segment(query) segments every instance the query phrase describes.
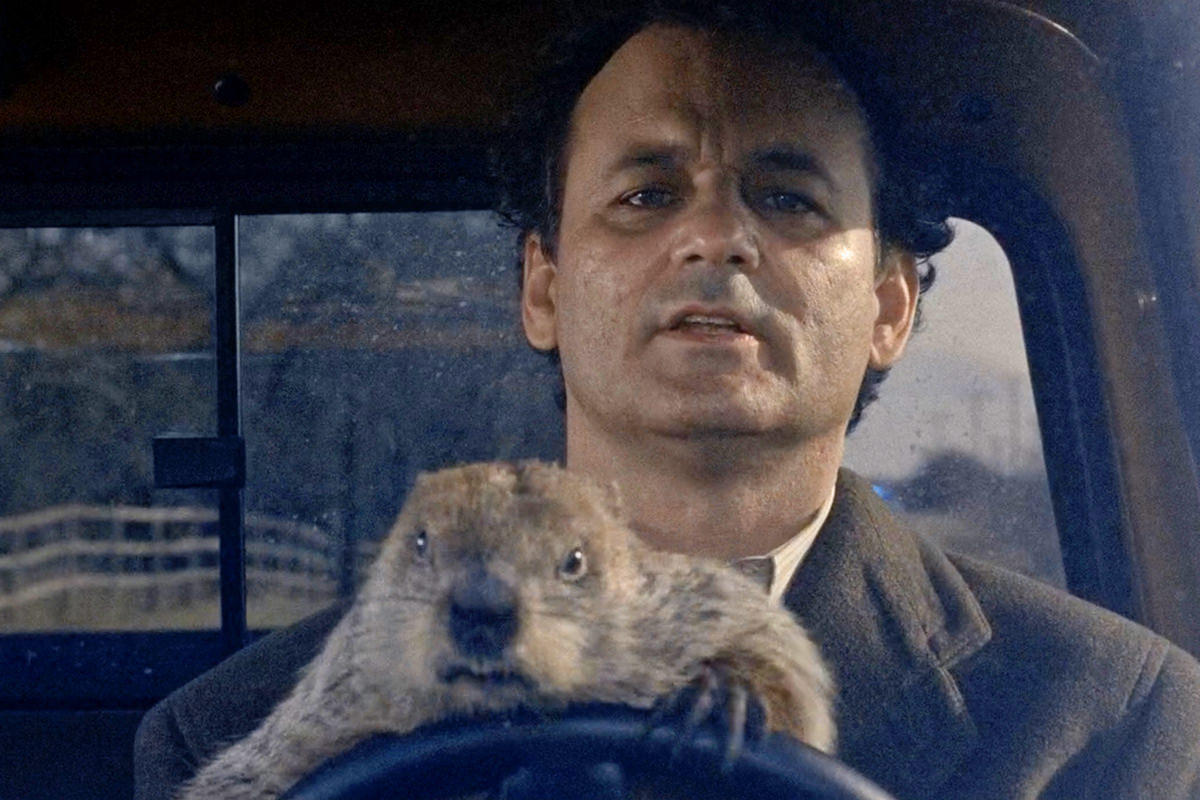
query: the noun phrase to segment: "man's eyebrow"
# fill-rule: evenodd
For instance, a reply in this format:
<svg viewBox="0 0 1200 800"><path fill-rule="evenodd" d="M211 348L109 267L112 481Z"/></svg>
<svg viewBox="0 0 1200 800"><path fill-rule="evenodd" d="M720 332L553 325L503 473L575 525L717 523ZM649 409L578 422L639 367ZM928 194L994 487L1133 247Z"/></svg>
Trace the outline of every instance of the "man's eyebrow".
<svg viewBox="0 0 1200 800"><path fill-rule="evenodd" d="M831 185L835 184L830 174L820 160L807 151L784 146L755 151L750 158L750 163L759 168L765 168L769 170L782 170L802 172L812 174Z"/></svg>
<svg viewBox="0 0 1200 800"><path fill-rule="evenodd" d="M771 171L792 171L810 174L833 186L835 182L829 172L818 158L805 150L784 145L753 151L748 162L756 168ZM687 160L687 149L683 146L659 145L632 146L616 160L608 171L611 176L628 169L651 168L672 170Z"/></svg>
<svg viewBox="0 0 1200 800"><path fill-rule="evenodd" d="M685 160L684 148L658 145L630 148L613 163L609 173L614 174L630 169L635 169L648 167L668 170L676 167Z"/></svg>

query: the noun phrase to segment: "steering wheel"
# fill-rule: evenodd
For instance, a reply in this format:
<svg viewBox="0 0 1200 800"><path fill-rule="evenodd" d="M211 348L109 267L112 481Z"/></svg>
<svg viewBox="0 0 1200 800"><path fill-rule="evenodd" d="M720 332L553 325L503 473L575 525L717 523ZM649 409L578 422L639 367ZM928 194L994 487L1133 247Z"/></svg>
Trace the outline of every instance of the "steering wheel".
<svg viewBox="0 0 1200 800"><path fill-rule="evenodd" d="M670 797L780 800L890 800L894 798L838 760L784 736L771 734L745 745L739 758L725 764L723 746L716 732L705 727L683 737L672 727L652 727L647 712L621 706L591 705L569 710L550 719L528 711L455 720L425 726L407 735L378 735L331 759L290 789L282 800L425 800L458 797L501 787L500 797L624 798L624 785L659 787Z"/></svg>

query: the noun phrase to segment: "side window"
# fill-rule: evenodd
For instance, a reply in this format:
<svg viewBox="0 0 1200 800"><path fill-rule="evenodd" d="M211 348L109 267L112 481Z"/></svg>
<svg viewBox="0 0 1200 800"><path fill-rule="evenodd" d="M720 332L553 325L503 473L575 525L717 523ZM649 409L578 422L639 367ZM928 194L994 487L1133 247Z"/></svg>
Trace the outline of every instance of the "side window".
<svg viewBox="0 0 1200 800"><path fill-rule="evenodd" d="M149 442L159 433L211 434L214 416L211 308L214 243L209 228L0 229L0 487L0 632L217 628L216 509L211 496L196 492L155 491Z"/></svg>
<svg viewBox="0 0 1200 800"><path fill-rule="evenodd" d="M954 220L955 242L931 260L938 274L923 302L923 320L903 357L881 387L880 400L866 410L861 424L848 438L846 464L872 479L880 495L917 529L950 550L975 555L1061 587L1065 584L1012 276L1002 249L984 229L964 220Z"/></svg>
<svg viewBox="0 0 1200 800"><path fill-rule="evenodd" d="M498 458L561 457L562 420L554 404L552 368L526 345L519 327L515 235L487 212L250 216L241 220L243 355L243 411L247 445L247 612L250 628L281 627L352 592L378 542L386 534L416 473L457 462ZM255 520L276 520L275 526L249 524Z"/></svg>
<svg viewBox="0 0 1200 800"><path fill-rule="evenodd" d="M492 458L561 457L562 418L555 404L553 366L528 348L519 330L514 237L487 212L243 216L238 243L241 272L241 415L247 462L244 507L247 620L252 630L284 626L352 592L417 473L456 462ZM220 626L219 516L212 490L156 489L151 442L160 435L211 436L215 433L217 371L214 353L214 235L212 227L0 230L0 427L5 445L0 462L0 632L211 630Z"/></svg>

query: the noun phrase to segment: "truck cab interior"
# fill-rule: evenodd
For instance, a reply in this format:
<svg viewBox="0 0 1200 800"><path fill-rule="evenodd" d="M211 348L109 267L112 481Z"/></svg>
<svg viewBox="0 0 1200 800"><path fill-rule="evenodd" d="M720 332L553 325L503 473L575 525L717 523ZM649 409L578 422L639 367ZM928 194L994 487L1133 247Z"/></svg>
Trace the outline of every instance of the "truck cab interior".
<svg viewBox="0 0 1200 800"><path fill-rule="evenodd" d="M0 753L0 799L130 797L134 730L148 707L249 641L350 594L416 473L465 460L562 456L552 365L527 347L518 326L515 233L493 217L488 151L513 94L529 82L529 51L556 21L543 4L345 1L325 10L275 1L195 4L12 0L0 6ZM962 267L933 259L943 276L969 276L945 302L976 326L1000 314L969 265L989 259L1000 265L1014 320L1012 346L972 355L972 328L960 334L949 378L913 378L934 392L928 421L906 418L901 364L868 415L893 413L915 438L899 445L852 434L849 455L898 511L936 519L948 545L995 559L1148 626L1200 656L1200 369L1200 9L1179 0L856 0L840 12L882 63L901 118L938 154L938 188L960 231ZM1016 389L981 389L998 359L1023 369ZM938 288L912 350L937 335ZM966 419L954 441L936 438L954 412ZM910 456L906 473L887 468Z"/></svg>

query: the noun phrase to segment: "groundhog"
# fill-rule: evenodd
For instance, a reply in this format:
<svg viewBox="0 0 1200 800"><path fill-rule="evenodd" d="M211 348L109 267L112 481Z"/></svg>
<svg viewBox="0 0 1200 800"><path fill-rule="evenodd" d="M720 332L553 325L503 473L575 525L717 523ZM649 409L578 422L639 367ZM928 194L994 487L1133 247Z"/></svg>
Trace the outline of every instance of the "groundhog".
<svg viewBox="0 0 1200 800"><path fill-rule="evenodd" d="M403 733L446 716L527 707L551 710L582 702L618 703L647 709L715 671L759 700L767 730L782 731L825 751L832 750L835 733L831 712L831 683L814 644L786 610L771 602L763 588L724 563L652 550L638 539L622 516L616 492L548 463L478 463L420 476L355 601L291 693L252 734L223 752L182 790L182 800L258 800L277 797L323 761L377 732Z"/></svg>

